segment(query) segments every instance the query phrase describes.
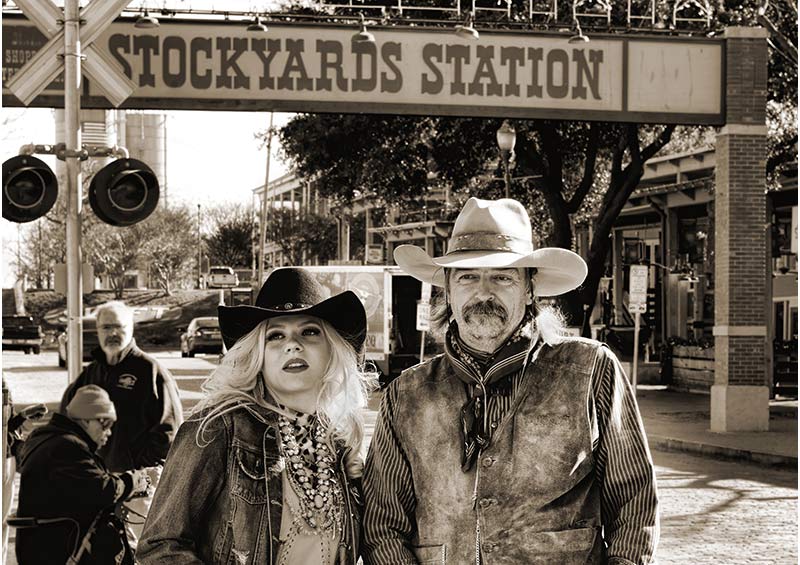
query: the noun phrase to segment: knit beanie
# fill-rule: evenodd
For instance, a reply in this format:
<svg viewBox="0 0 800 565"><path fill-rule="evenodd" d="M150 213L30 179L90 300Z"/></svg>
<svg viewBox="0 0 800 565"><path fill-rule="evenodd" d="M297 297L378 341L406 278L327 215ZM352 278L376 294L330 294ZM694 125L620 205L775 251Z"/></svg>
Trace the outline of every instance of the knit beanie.
<svg viewBox="0 0 800 565"><path fill-rule="evenodd" d="M73 419L97 419L104 418L116 420L116 412L114 406L105 390L96 385L87 385L78 389L66 408L67 416Z"/></svg>

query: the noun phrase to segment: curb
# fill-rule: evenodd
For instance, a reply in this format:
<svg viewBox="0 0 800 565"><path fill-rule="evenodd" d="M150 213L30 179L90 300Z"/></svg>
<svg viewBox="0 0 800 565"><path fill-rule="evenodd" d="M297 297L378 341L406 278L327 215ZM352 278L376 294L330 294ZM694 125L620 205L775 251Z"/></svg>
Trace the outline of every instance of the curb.
<svg viewBox="0 0 800 565"><path fill-rule="evenodd" d="M750 451L742 449L721 446L654 435L649 435L647 440L652 450L670 452L681 452L713 458L737 461L742 461L764 466L773 467L787 468L796 470L798 465L798 457Z"/></svg>

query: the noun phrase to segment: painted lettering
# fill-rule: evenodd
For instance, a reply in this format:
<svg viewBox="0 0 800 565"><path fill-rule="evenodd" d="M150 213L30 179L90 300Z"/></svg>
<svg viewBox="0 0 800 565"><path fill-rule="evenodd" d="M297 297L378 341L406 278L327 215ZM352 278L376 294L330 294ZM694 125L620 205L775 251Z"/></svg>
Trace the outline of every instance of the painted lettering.
<svg viewBox="0 0 800 565"><path fill-rule="evenodd" d="M494 46L477 46L478 67L469 86L469 95L475 94L483 96L484 92L483 80L488 78L485 94L488 96L502 96L502 87L498 81L496 75L492 62L494 55Z"/></svg>
<svg viewBox="0 0 800 565"><path fill-rule="evenodd" d="M272 61L280 50L280 40L274 39L253 39L251 44L253 50L257 55L262 64L262 74L259 80L259 89L274 89L274 78L271 74L270 67Z"/></svg>
<svg viewBox="0 0 800 565"><path fill-rule="evenodd" d="M442 91L444 83L444 78L442 73L434 63L437 62L442 62L442 44L429 43L423 46L422 54L424 63L433 73L433 79L429 78L428 73L424 73L421 78L421 94L438 94Z"/></svg>
<svg viewBox="0 0 800 565"><path fill-rule="evenodd" d="M583 49L573 49L573 60L576 64L577 78L577 83L572 90L572 99L586 99L587 95L586 87L584 85L584 79L587 81L593 97L596 101L600 99L599 90L599 66L603 59L603 52L599 50L589 50L589 59L588 63ZM592 64L592 70L589 69L589 62Z"/></svg>
<svg viewBox="0 0 800 565"><path fill-rule="evenodd" d="M543 48L532 48L528 47L528 59L531 64L531 81L526 90L528 98L542 98L543 94L543 89L540 82L539 73L539 65L543 58Z"/></svg>
<svg viewBox="0 0 800 565"><path fill-rule="evenodd" d="M113 34L109 39L109 49L111 54L114 58L122 67L124 73L129 79L133 79L132 72L132 68L123 54L130 54L130 36L119 34Z"/></svg>
<svg viewBox="0 0 800 565"><path fill-rule="evenodd" d="M566 51L559 49L551 49L547 55L547 92L549 97L556 98L565 98L569 92L569 57ZM557 73L556 69L557 65L561 68L559 84L556 83Z"/></svg>
<svg viewBox="0 0 800 565"><path fill-rule="evenodd" d="M464 64L469 64L470 60L470 47L466 45L448 45L446 49L446 62L452 64L453 74L453 79L451 82L450 94L466 94L466 85L463 79L463 74L462 69Z"/></svg>
<svg viewBox="0 0 800 565"><path fill-rule="evenodd" d="M501 64L508 67L508 81L505 86L505 96L520 96L520 88L518 83L517 72L518 67L524 64L525 52L523 48L515 47L502 47L500 52L501 60Z"/></svg>
<svg viewBox="0 0 800 565"><path fill-rule="evenodd" d="M352 42L351 48L356 57L356 78L351 81L353 92L362 91L370 92L375 90L377 86L378 73L377 68L377 48L375 43L365 42ZM365 78L365 67L369 66L369 76Z"/></svg>
<svg viewBox="0 0 800 565"><path fill-rule="evenodd" d="M151 35L144 35L140 36L135 36L133 40L133 55L142 54L142 71L139 76L139 86L151 86L155 87L156 83L156 78L152 71L151 56L159 54L159 46L158 37Z"/></svg>
<svg viewBox="0 0 800 565"><path fill-rule="evenodd" d="M332 91L332 81L329 77L329 71L334 71L337 89L343 92L348 92L348 83L344 76L342 67L343 55L343 46L341 42L330 40L317 40L316 45L316 49L320 56L320 77L315 80L316 90Z"/></svg>
<svg viewBox="0 0 800 565"><path fill-rule="evenodd" d="M216 78L216 87L221 88L246 89L250 87L250 79L244 73L240 67L237 60L247 49L247 38L232 38L216 37L216 46L221 58L220 65L220 71ZM232 78L230 75L231 71L235 74ZM232 49L233 53L229 54Z"/></svg>
<svg viewBox="0 0 800 565"><path fill-rule="evenodd" d="M205 59L210 60L212 52L212 42L210 38L197 37L192 39L190 46L190 81L193 88L202 89L208 89L212 86L213 72L208 67L202 75L199 72L200 64L197 56L202 52L206 55Z"/></svg>
<svg viewBox="0 0 800 565"><path fill-rule="evenodd" d="M381 73L381 92L392 93L400 92L403 82L402 73L394 61L402 61L402 45L397 42L387 42L382 44L381 49L381 57L383 62L394 75L394 78L389 78L388 74L384 72Z"/></svg>
<svg viewBox="0 0 800 565"><path fill-rule="evenodd" d="M313 90L313 82L309 77L303 59L302 55L304 48L304 40L294 40L288 39L286 42L286 48L289 53L284 69L283 74L278 79L277 84L279 90ZM295 89L294 78L290 75L296 72L298 75Z"/></svg>
<svg viewBox="0 0 800 565"><path fill-rule="evenodd" d="M186 80L186 46L185 41L180 37L170 36L164 39L163 45L162 68L162 73L165 85L169 87L176 88L183 86ZM177 64L177 72L172 72L171 65L173 58Z"/></svg>

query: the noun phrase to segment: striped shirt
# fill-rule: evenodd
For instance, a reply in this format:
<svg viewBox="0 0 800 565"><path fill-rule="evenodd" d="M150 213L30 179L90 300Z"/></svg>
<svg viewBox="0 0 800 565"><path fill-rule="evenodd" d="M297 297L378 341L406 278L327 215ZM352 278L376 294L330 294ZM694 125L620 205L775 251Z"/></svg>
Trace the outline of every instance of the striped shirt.
<svg viewBox="0 0 800 565"><path fill-rule="evenodd" d="M596 462L595 475L601 489L601 521L610 565L652 564L659 535L658 506L653 466L636 401L624 372L615 356L603 347L605 354L600 356L593 372L587 411L591 418L591 429L597 430L592 446ZM397 401L397 386L390 386L385 391L365 467L365 493L367 504L364 523L365 541L364 561L366 565L401 564L409 563L408 550L415 525L416 500L411 470L394 431L395 406ZM506 414L523 378L523 370L513 375L511 395L494 395L488 399L487 406L492 429ZM648 471L631 473L632 469Z"/></svg>

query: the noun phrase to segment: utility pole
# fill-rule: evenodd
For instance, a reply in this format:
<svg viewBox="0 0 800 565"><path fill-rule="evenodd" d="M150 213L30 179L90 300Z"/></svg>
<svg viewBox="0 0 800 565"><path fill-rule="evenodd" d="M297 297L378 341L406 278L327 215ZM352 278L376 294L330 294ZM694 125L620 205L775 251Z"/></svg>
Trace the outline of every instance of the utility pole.
<svg viewBox="0 0 800 565"><path fill-rule="evenodd" d="M202 289L202 275L201 268L202 262L201 227L201 205L199 202L197 205L197 253L197 285L198 289Z"/></svg>
<svg viewBox="0 0 800 565"><path fill-rule="evenodd" d="M269 128L267 138L267 150L266 171L263 195L261 202L261 211L259 233L259 255L258 274L256 285L259 288L265 278L265 270L264 266L265 258L265 248L266 240L268 205L267 207L268 197L270 167L272 136L274 113L270 111L270 117Z"/></svg>
<svg viewBox="0 0 800 565"><path fill-rule="evenodd" d="M81 149L80 114L81 47L80 36L81 18L79 0L65 0L64 9L64 96L65 120L64 125L66 150L65 154L67 203L66 226L67 253L66 261L68 286L67 291L68 340L67 347L68 374L70 382L76 380L82 370L82 293L81 252L80 245L82 214L81 183L81 173L79 155Z"/></svg>

